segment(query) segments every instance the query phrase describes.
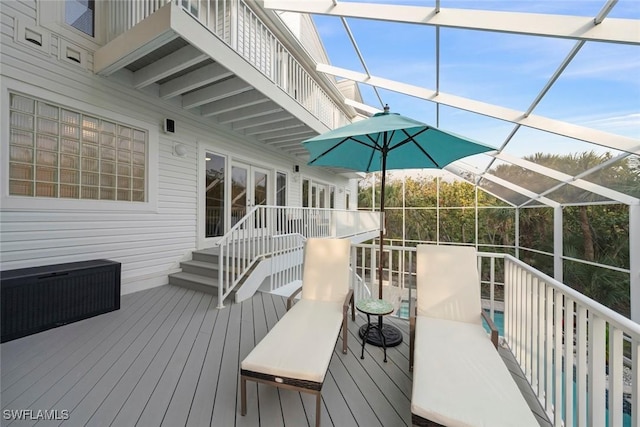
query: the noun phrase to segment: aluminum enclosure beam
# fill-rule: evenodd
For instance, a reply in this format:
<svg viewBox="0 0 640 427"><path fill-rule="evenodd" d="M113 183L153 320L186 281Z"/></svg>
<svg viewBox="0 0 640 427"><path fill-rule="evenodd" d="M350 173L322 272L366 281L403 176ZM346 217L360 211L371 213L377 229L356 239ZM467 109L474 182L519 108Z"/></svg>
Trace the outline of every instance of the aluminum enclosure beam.
<svg viewBox="0 0 640 427"><path fill-rule="evenodd" d="M616 201L626 205L640 204L640 199L635 198L611 189L564 173L536 163L504 153L494 154L495 158L524 168L549 177L562 182Z"/></svg>
<svg viewBox="0 0 640 427"><path fill-rule="evenodd" d="M640 45L640 24L637 20L609 18L597 24L592 17L478 10L441 8L411 6L365 3L341 2L335 5L331 0L315 1L264 0L264 8L294 12L405 23L451 28L456 28L569 39L620 43Z"/></svg>
<svg viewBox="0 0 640 427"><path fill-rule="evenodd" d="M360 83L384 88L396 92L459 109L475 113L532 128L592 143L598 145L634 154L640 154L640 140L596 130L533 114L526 116L524 112L466 98L435 91L421 87L373 76L369 77L365 74L325 64L317 64L317 70L332 75L349 79Z"/></svg>

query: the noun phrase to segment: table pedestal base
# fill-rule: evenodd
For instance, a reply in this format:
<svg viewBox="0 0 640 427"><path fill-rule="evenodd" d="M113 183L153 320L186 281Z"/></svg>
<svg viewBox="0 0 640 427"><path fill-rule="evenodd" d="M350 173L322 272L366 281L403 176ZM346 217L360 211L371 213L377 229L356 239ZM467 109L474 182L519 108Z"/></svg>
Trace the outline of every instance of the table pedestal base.
<svg viewBox="0 0 640 427"><path fill-rule="evenodd" d="M402 342L403 338L401 331L397 328L388 324L383 324L382 329L385 339L386 347L393 347L398 345ZM369 332L367 335L366 342L374 346L383 347L383 341L378 328L378 322L372 322L371 326L375 326L375 328L370 328ZM359 334L360 338L364 338L367 328L367 324L360 327Z"/></svg>

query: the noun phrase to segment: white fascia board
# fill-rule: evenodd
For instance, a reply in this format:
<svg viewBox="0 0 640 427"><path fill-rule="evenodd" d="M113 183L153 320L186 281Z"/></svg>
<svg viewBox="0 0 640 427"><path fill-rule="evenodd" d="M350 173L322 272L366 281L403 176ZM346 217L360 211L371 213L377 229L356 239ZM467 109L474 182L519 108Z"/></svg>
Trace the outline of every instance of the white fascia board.
<svg viewBox="0 0 640 427"><path fill-rule="evenodd" d="M167 4L129 30L121 34L106 45L97 50L94 55L94 73L104 76L108 76L170 41L179 36L171 29L172 4Z"/></svg>
<svg viewBox="0 0 640 427"><path fill-rule="evenodd" d="M640 203L640 199L635 198L611 189L564 173L530 161L503 153L493 155L496 158L557 180L576 187L624 204L630 205Z"/></svg>
<svg viewBox="0 0 640 427"><path fill-rule="evenodd" d="M524 112L511 109L440 92L413 85L403 83L336 67L326 64L318 64L316 70L329 74L353 80L361 83L379 87L411 96L448 106L544 131L584 141L606 147L634 154L640 154L640 140L576 125L557 120L531 114L525 117Z"/></svg>
<svg viewBox="0 0 640 427"><path fill-rule="evenodd" d="M407 6L388 4L343 2L335 4L331 0L317 1L264 0L264 8L303 13L385 21L444 27L540 36L591 41L611 42L629 44L640 44L640 21L632 19L607 18L597 26L592 17L480 10L441 8L437 11L434 7Z"/></svg>

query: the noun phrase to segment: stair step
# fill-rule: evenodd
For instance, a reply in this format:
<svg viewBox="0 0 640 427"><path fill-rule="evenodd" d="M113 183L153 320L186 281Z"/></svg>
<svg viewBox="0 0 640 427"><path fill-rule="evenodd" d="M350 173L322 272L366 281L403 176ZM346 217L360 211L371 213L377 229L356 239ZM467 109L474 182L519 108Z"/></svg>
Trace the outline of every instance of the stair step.
<svg viewBox="0 0 640 427"><path fill-rule="evenodd" d="M180 262L180 266L183 272L206 277L217 277L218 271L218 263L206 262L204 261L193 260L189 261Z"/></svg>
<svg viewBox="0 0 640 427"><path fill-rule="evenodd" d="M216 246L216 248L212 248L203 250L193 251L192 254L193 261L197 261L216 264L218 263L218 256L219 250Z"/></svg>
<svg viewBox="0 0 640 427"><path fill-rule="evenodd" d="M217 277L207 277L195 274L183 272L169 274L169 284L183 287L199 291L210 293L217 293L217 286L218 284Z"/></svg>

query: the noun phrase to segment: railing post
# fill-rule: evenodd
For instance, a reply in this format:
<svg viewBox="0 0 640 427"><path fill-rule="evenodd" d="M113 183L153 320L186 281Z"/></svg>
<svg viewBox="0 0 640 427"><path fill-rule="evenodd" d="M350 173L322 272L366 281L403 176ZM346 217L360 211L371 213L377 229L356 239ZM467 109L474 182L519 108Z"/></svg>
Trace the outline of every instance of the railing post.
<svg viewBox="0 0 640 427"><path fill-rule="evenodd" d="M223 278L224 277L223 272L223 266L224 250L224 246L219 246L218 261L218 301L217 308L220 309L224 308L223 301L224 297L224 293L223 289L224 285Z"/></svg>
<svg viewBox="0 0 640 427"><path fill-rule="evenodd" d="M637 261L640 260L640 205L629 205L629 254L630 276L630 311L631 320L640 323L640 262Z"/></svg>
<svg viewBox="0 0 640 427"><path fill-rule="evenodd" d="M558 282L563 282L563 212L561 206L554 207L554 277Z"/></svg>

